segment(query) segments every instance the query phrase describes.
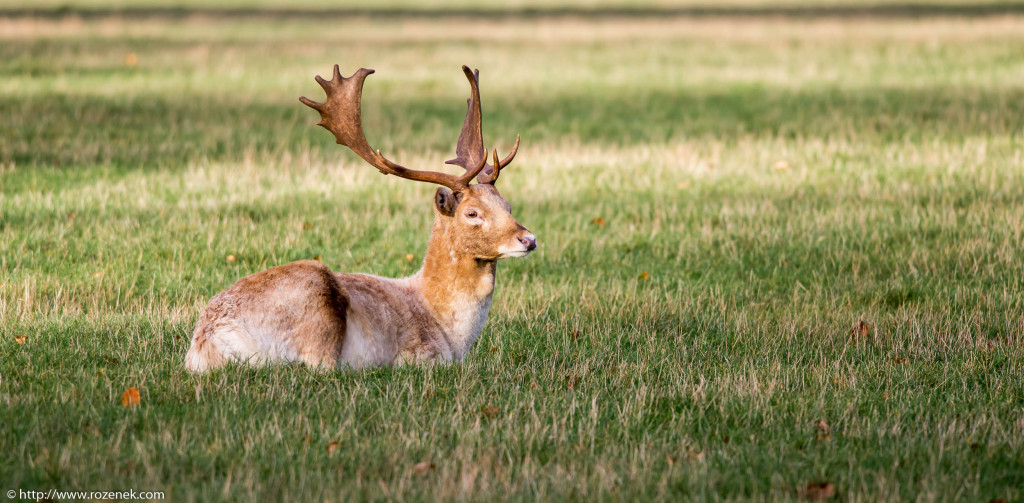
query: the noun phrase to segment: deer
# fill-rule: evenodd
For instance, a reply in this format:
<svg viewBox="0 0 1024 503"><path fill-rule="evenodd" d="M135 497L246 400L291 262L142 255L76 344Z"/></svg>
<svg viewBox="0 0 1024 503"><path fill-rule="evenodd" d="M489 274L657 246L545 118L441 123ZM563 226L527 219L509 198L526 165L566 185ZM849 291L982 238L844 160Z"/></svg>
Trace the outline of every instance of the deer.
<svg viewBox="0 0 1024 503"><path fill-rule="evenodd" d="M336 273L318 260L295 261L246 276L211 299L197 322L185 360L186 369L200 374L230 363L257 365L300 363L315 368L360 368L422 363L461 363L469 352L485 324L491 306L498 259L527 256L537 248L536 237L515 219L509 204L494 187L500 173L514 158L521 142L518 134L510 153L501 161L495 148L490 162L483 142L478 70L462 67L471 91L465 118L456 146L456 157L445 162L465 169L463 175L410 169L389 160L369 146L362 128L361 101L364 80L375 70L362 68L346 79L335 64L331 81L317 75L315 79L327 95L323 104L301 96L300 102L320 113L319 124L334 135L337 143L348 148L383 174L438 185L433 198L434 219L424 261L418 272L406 278L387 278L361 273Z"/></svg>

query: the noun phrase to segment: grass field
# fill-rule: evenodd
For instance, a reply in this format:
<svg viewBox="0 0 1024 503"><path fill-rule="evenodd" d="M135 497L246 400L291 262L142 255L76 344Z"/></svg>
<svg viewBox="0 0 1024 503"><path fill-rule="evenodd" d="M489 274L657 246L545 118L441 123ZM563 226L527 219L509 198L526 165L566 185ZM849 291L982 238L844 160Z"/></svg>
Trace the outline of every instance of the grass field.
<svg viewBox="0 0 1024 503"><path fill-rule="evenodd" d="M782 500L830 496L842 501L1021 501L1024 488L1024 13L948 16L625 16L445 16L443 10L378 16L189 14L79 17L68 11L0 17L0 405L0 490L164 490L169 501L391 499ZM297 98L321 96L313 78L336 63L348 74L363 65L377 70L364 89L364 113L370 143L406 166L435 168L451 154L469 92L458 65L480 67L487 144L506 152L518 132L524 145L498 186L541 243L537 254L500 264L495 302L481 338L464 365L315 373L300 366L268 369L232 368L199 377L186 373L182 361L197 315L211 296L244 275L294 260L319 257L333 269L401 277L418 269L429 233L432 187L381 176L331 139ZM122 393L133 386L141 393L138 407L123 407Z"/></svg>

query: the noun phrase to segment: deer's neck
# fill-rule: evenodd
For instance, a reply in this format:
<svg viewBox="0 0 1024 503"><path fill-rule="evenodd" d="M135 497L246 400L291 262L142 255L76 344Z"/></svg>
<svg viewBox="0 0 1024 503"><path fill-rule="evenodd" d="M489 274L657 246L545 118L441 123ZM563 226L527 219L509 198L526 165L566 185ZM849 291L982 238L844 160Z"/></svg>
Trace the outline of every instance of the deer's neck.
<svg viewBox="0 0 1024 503"><path fill-rule="evenodd" d="M453 352L453 359L461 360L471 348L483 326L490 308L495 283L496 261L481 261L463 254L454 246L455 236L451 236L440 218L436 218L423 267L418 274L421 291L427 303L442 326L447 330Z"/></svg>

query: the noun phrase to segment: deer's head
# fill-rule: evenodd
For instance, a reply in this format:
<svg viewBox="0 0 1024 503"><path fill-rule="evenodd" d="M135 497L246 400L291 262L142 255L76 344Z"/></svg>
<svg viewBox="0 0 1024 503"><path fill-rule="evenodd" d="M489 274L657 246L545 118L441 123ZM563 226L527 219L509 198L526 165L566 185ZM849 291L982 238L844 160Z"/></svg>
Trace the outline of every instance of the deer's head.
<svg viewBox="0 0 1024 503"><path fill-rule="evenodd" d="M335 65L332 79L328 81L317 75L316 80L326 92L327 102L318 103L301 96L300 101L321 113L319 124L334 134L338 143L348 147L383 174L441 185L435 193L434 206L441 232L449 240L453 250L483 260L525 256L536 248L536 238L512 216L510 206L494 186L502 169L513 160L519 145L518 134L512 151L499 162L497 150L493 150L493 163L489 165L482 138L482 124L479 88L479 73L463 65L463 70L472 87L466 116L456 148L456 158L445 162L464 168L465 174L460 176L439 172L408 169L387 159L370 147L365 138L361 122L361 93L364 81L375 70L361 69L348 78L341 77L339 66ZM475 177L478 183L470 184Z"/></svg>

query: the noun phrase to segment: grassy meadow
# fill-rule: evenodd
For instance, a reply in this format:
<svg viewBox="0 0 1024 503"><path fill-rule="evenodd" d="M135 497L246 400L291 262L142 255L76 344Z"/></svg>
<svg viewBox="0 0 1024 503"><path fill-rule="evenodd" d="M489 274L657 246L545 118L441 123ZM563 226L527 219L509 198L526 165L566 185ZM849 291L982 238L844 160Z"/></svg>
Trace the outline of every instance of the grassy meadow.
<svg viewBox="0 0 1024 503"><path fill-rule="evenodd" d="M495 500L649 500L1022 501L1024 493L1024 8L1000 1L1010 12L920 16L844 15L728 15L573 13L580 1L552 15L446 15L442 8L377 15L230 13L234 0L218 11L153 11L81 13L44 2L37 12L0 13L0 453L0 490L163 490L170 501ZM459 65L480 67L485 143L505 153L521 133L521 152L497 184L519 220L536 234L541 248L527 259L502 261L490 319L465 364L317 373L302 367L234 368L196 377L183 370L183 357L198 315L210 297L245 275L290 261L318 257L333 269L402 277L418 270L429 234L433 186L382 176L332 139L297 97L321 98L314 74L327 75L336 62L345 74L369 66L363 106L368 142L407 167L437 169L453 152L469 90ZM138 407L122 406L122 393L135 386L141 395Z"/></svg>

